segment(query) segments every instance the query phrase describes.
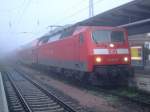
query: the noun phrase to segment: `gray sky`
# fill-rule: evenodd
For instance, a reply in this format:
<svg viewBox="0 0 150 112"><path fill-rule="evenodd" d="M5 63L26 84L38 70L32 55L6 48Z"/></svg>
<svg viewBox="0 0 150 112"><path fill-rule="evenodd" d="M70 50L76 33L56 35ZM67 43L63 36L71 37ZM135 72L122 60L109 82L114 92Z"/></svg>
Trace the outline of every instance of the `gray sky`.
<svg viewBox="0 0 150 112"><path fill-rule="evenodd" d="M88 6L89 0L0 0L0 52L1 54L16 48L27 43L43 34L49 30L48 26L51 25L59 25L72 24L85 19L88 18ZM98 14L107 10L128 2L133 0L94 0L94 15Z"/></svg>

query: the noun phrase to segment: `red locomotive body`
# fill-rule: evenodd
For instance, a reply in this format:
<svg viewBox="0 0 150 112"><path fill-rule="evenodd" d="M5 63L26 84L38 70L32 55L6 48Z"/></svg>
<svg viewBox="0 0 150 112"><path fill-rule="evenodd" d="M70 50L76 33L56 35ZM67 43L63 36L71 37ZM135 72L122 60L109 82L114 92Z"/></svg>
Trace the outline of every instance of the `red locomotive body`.
<svg viewBox="0 0 150 112"><path fill-rule="evenodd" d="M130 55L130 50L128 44L128 39L126 30L121 28L108 27L92 26L75 26L77 27L72 27L64 30L49 34L46 35L40 38L36 46L32 47L32 54L30 59L34 59L30 62L35 64L47 66L49 68L56 68L60 70L61 72L70 71L70 73L73 77L77 77L82 79L86 78L94 82L97 82L100 80L103 80L103 84L106 82L119 82L116 80L120 80L120 78L126 79L130 77L132 75L131 73L130 60L131 62ZM98 79L98 81L95 81L95 79Z"/></svg>

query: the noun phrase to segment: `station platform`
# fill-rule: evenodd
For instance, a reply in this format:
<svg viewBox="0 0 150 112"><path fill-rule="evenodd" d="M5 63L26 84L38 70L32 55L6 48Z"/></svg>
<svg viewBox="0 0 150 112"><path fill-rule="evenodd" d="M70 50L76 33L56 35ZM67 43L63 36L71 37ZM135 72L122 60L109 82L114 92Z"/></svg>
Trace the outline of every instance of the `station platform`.
<svg viewBox="0 0 150 112"><path fill-rule="evenodd" d="M1 72L0 73L0 112L9 112L8 109L6 97L3 84Z"/></svg>
<svg viewBox="0 0 150 112"><path fill-rule="evenodd" d="M135 70L135 75L134 80L136 84L137 87L142 90L150 93L150 68L146 68L148 69L140 70Z"/></svg>
<svg viewBox="0 0 150 112"><path fill-rule="evenodd" d="M144 68L140 69L135 69L135 73L138 74L150 75L150 66L145 66Z"/></svg>

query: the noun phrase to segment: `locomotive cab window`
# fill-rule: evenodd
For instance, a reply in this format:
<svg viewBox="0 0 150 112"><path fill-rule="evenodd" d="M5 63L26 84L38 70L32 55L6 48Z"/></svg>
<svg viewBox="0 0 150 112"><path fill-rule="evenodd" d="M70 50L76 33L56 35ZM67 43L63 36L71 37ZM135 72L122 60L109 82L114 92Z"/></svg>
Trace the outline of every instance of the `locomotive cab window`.
<svg viewBox="0 0 150 112"><path fill-rule="evenodd" d="M111 42L124 42L124 33L120 31L112 31L111 34Z"/></svg>
<svg viewBox="0 0 150 112"><path fill-rule="evenodd" d="M118 31L104 30L95 30L97 31L93 31L92 36L93 40L97 43L110 42L124 42L125 38L124 40L125 36L124 38L124 32L122 31Z"/></svg>
<svg viewBox="0 0 150 112"><path fill-rule="evenodd" d="M96 30L98 31L94 31L92 34L93 39L94 41L99 43L100 42L106 42L110 41L110 32L106 30Z"/></svg>

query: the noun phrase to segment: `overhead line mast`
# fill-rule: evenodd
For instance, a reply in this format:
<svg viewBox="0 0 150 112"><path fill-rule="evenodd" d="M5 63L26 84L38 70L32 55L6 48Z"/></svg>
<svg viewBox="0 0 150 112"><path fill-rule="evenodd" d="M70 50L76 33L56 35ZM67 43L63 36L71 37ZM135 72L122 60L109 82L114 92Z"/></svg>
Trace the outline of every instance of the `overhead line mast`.
<svg viewBox="0 0 150 112"><path fill-rule="evenodd" d="M93 0L89 0L89 17L93 17L94 15L94 11Z"/></svg>

